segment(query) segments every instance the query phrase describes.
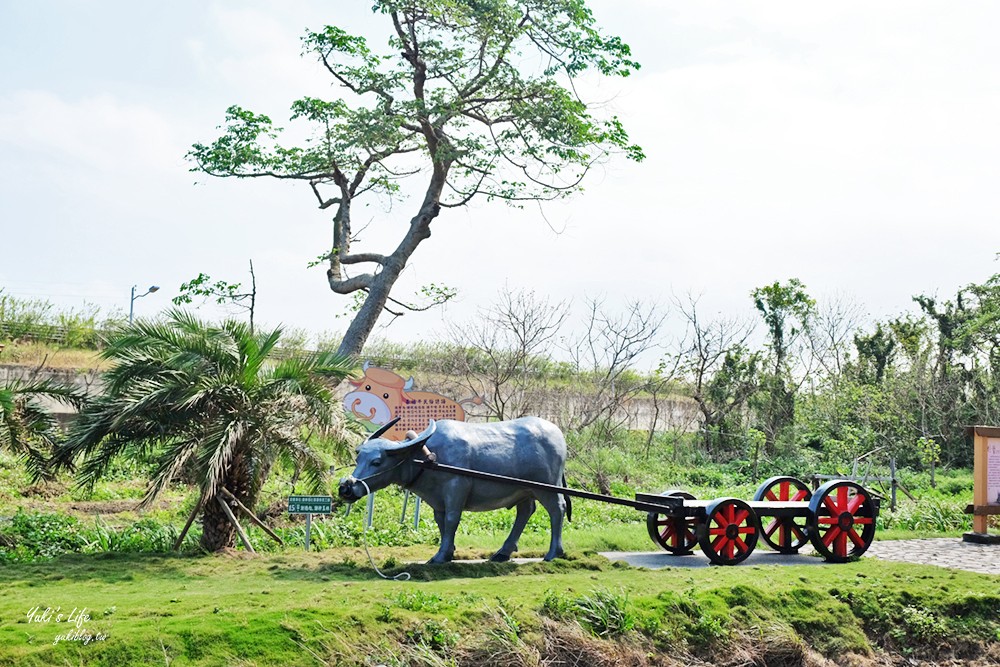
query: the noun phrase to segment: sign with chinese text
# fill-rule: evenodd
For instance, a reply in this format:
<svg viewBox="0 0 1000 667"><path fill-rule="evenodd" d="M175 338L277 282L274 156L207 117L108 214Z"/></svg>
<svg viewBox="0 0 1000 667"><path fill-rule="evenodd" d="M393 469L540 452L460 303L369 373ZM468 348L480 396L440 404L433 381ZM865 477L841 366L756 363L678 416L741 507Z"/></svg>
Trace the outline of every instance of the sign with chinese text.
<svg viewBox="0 0 1000 667"><path fill-rule="evenodd" d="M403 441L408 430L422 432L431 420L447 419L461 421L465 420L464 404L480 405L483 401L478 396L460 401L456 401L436 393L415 390L413 377L407 379L387 369L370 366L367 362L364 366L365 375L359 380L350 380L353 389L345 397L343 403L345 411L374 431L398 416L399 421L381 437L397 441Z"/></svg>
<svg viewBox="0 0 1000 667"><path fill-rule="evenodd" d="M291 495L288 500L288 512L291 514L332 514L332 500L331 496Z"/></svg>
<svg viewBox="0 0 1000 667"><path fill-rule="evenodd" d="M986 447L986 473L985 477L986 485L986 505L1000 505L1000 438L987 438Z"/></svg>

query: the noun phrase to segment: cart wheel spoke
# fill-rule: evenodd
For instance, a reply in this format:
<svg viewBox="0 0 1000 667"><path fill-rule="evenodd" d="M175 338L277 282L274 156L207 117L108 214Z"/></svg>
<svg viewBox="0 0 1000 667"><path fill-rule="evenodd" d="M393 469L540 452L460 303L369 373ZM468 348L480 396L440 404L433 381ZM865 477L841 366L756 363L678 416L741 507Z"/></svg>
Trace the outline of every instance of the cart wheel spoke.
<svg viewBox="0 0 1000 667"><path fill-rule="evenodd" d="M856 547L864 547L865 543L864 541L853 527L847 530L847 534Z"/></svg>
<svg viewBox="0 0 1000 667"><path fill-rule="evenodd" d="M852 514L856 514L858 510L866 499L865 495L858 493L848 504L847 511Z"/></svg>
<svg viewBox="0 0 1000 667"><path fill-rule="evenodd" d="M845 531L841 530L835 541L835 552L837 556L843 557L847 557L847 541L848 537Z"/></svg>

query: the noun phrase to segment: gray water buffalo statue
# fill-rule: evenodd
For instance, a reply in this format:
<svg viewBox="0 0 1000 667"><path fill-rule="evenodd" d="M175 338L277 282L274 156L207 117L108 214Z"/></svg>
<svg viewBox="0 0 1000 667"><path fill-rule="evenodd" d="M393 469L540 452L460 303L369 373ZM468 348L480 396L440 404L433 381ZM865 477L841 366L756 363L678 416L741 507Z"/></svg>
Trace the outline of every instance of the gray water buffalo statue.
<svg viewBox="0 0 1000 667"><path fill-rule="evenodd" d="M563 554L561 535L564 515L571 514L569 498L557 492L530 489L500 482L472 478L421 467L413 460L431 458L438 463L554 485L564 484L566 445L561 431L551 423L535 417L525 417L516 420L477 424L448 420L432 421L424 432L399 443L379 438L394 422L389 423L373 434L359 449L356 468L351 476L340 481L339 497L350 502L394 483L413 492L432 508L441 536L440 548L429 563L444 563L453 560L456 532L463 511L482 511L516 507L516 514L510 535L490 560L506 562L517 549L517 543L538 501L550 515L551 541L545 560L551 560Z"/></svg>

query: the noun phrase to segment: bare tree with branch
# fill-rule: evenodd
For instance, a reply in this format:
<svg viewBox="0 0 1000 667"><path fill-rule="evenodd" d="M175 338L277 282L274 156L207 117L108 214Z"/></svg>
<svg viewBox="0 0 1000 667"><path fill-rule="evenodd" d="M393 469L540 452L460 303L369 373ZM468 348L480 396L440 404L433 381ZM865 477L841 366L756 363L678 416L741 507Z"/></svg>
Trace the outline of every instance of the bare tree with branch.
<svg viewBox="0 0 1000 667"><path fill-rule="evenodd" d="M559 199L576 192L591 167L617 151L636 161L644 157L615 116L598 118L576 92L575 78L593 71L606 76L627 76L639 67L620 38L601 34L583 0L493 0L489 2L410 0L373 0L373 11L387 23L388 46L378 52L364 39L331 25L305 34L304 52L316 58L345 96L331 100L308 97L293 102L291 120L310 123L314 137L302 147L279 144L280 129L268 117L233 105L227 111L222 136L209 143L196 143L188 154L197 171L219 177L284 179L308 184L320 209L333 211L331 247L319 260L328 263L327 281L336 294L364 293L363 301L339 346L340 354L359 354L382 312L393 304L405 309L408 303L389 294L419 245L431 236L431 225L443 208L464 206L477 197L513 204ZM352 226L354 206L367 196L398 197L402 180L412 176L425 178L422 196L397 246L387 252L358 251Z"/></svg>
<svg viewBox="0 0 1000 667"><path fill-rule="evenodd" d="M689 295L685 301L678 300L677 306L687 322L685 342L678 356L682 358L683 373L689 383L691 395L701 412L703 441L708 452L714 451L713 442L728 421L746 407L748 401L757 388L759 355L748 351L747 343L754 331L754 323L738 318L719 318L706 322L698 314L698 299Z"/></svg>
<svg viewBox="0 0 1000 667"><path fill-rule="evenodd" d="M491 416L501 420L523 416L531 411L533 390L543 385L555 340L568 314L566 302L553 303L547 298L537 296L534 291L504 289L500 291L498 300L487 309L481 309L475 321L450 326L450 336L457 348L463 350L461 362L466 383L471 390L481 397Z"/></svg>

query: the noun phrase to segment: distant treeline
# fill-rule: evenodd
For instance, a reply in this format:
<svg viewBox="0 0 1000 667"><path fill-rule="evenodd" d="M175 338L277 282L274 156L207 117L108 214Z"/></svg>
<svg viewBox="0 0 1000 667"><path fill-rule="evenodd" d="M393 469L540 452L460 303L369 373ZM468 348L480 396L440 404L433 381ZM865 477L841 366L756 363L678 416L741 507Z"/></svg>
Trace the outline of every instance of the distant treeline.
<svg viewBox="0 0 1000 667"><path fill-rule="evenodd" d="M684 397L696 404L698 423L681 429L705 455L720 461L743 459L756 465L761 458L808 456L824 461L849 461L867 453L933 472L936 465L970 466L972 454L964 431L971 424L1000 424L1000 273L981 283L971 283L949 298L916 294L912 311L884 321L865 322L859 305L840 300L817 302L798 279L777 282L750 291L751 315L704 319L696 299L678 300L669 313L635 302L615 314L599 302L587 302L589 321L582 335L564 333L570 307L527 291L502 291L497 301L468 322L456 323L440 340L410 344L371 342L363 357L400 372L446 375L482 397L491 417L501 419L530 413L532 399L541 391L572 389L593 398L560 425L571 431L593 431L595 442L613 442L626 423L630 403L637 395L658 402ZM124 322L121 316L103 317L96 306L61 311L45 300L19 300L0 291L0 340L32 338L69 346L100 347L103 329ZM338 337L290 329L281 340L286 354L337 347ZM679 318L687 325L683 340L667 343L659 333L667 317ZM659 367L650 373L636 367L656 349L664 350ZM648 439L651 447L659 429L655 418Z"/></svg>

